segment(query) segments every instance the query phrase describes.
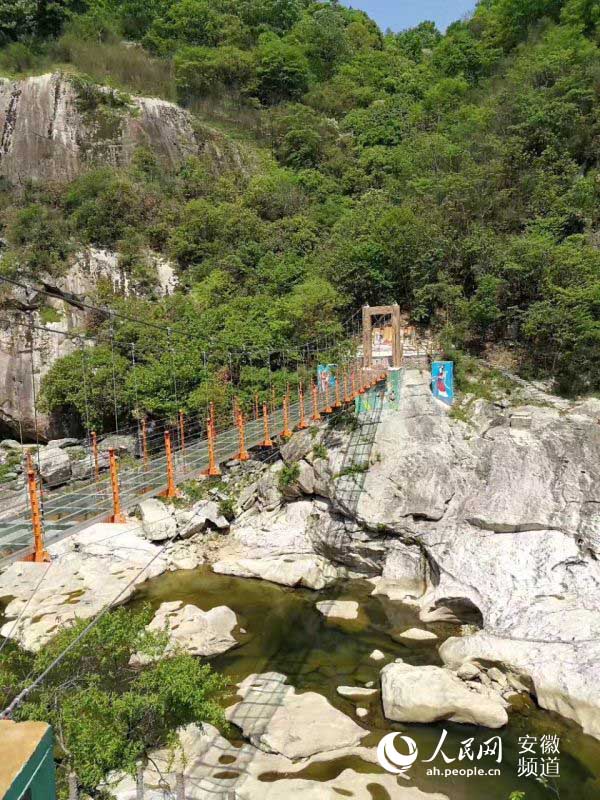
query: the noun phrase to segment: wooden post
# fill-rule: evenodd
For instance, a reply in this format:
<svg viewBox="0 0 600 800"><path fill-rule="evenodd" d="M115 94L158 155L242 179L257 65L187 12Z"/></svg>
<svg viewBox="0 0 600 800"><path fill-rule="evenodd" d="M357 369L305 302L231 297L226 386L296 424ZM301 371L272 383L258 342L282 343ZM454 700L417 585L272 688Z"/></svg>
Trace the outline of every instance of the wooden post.
<svg viewBox="0 0 600 800"><path fill-rule="evenodd" d="M222 473L216 461L215 452L216 429L214 409L214 403L210 402L210 406L209 415L207 419L208 454L209 458L209 464L208 469L203 473L211 477L219 477Z"/></svg>
<svg viewBox="0 0 600 800"><path fill-rule="evenodd" d="M276 404L276 396L275 389L272 385L271 390L271 414L275 414Z"/></svg>
<svg viewBox="0 0 600 800"><path fill-rule="evenodd" d="M148 459L147 436L147 426L146 419L143 417L141 429L142 439L142 453L144 469L148 468Z"/></svg>
<svg viewBox="0 0 600 800"><path fill-rule="evenodd" d="M174 468L171 441L171 435L169 430L165 430L164 434L164 438L166 461L167 489L160 494L168 499L172 499L178 496L178 493L175 484Z"/></svg>
<svg viewBox="0 0 600 800"><path fill-rule="evenodd" d="M305 429L309 426L305 418L305 413L304 392L303 387L300 381L298 387L299 409L299 418L298 429L300 430Z"/></svg>
<svg viewBox="0 0 600 800"><path fill-rule="evenodd" d="M125 523L125 518L121 511L120 498L120 491L118 475L118 465L114 448L109 448L109 460L111 484L113 500L113 513L109 520L112 523Z"/></svg>
<svg viewBox="0 0 600 800"><path fill-rule="evenodd" d="M262 443L262 447L272 447L273 443L270 437L269 424L269 417L268 406L266 402L263 405L263 413L264 435L264 439Z"/></svg>
<svg viewBox="0 0 600 800"><path fill-rule="evenodd" d="M292 433L289 426L289 396L286 392L283 399L283 429L280 436L284 439L291 437Z"/></svg>
<svg viewBox="0 0 600 800"><path fill-rule="evenodd" d="M239 451L235 458L236 460L243 461L248 461L250 458L249 454L246 449L245 442L245 427L243 411L238 406L237 411L237 422L239 441Z"/></svg>
<svg viewBox="0 0 600 800"><path fill-rule="evenodd" d="M319 412L318 399L318 391L317 386L313 380L311 387L312 395L312 414L311 418L313 421L317 421L321 420L321 416Z"/></svg>
<svg viewBox="0 0 600 800"><path fill-rule="evenodd" d="M91 435L92 443L92 449L94 462L94 466L95 480L98 481L99 477L99 462L97 440L97 435L95 431L92 431Z"/></svg>
<svg viewBox="0 0 600 800"><path fill-rule="evenodd" d="M44 547L44 538L42 521L39 502L37 478L32 459L31 453L27 453L27 481L31 513L34 542L34 546L33 553L24 559L36 563L49 562L50 558Z"/></svg>

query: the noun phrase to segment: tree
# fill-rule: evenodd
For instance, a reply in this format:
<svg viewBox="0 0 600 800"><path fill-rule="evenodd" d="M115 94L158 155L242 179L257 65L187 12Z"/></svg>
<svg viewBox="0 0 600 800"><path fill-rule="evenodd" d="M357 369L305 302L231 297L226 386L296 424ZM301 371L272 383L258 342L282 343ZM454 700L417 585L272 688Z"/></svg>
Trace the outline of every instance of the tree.
<svg viewBox="0 0 600 800"><path fill-rule="evenodd" d="M168 55L177 49L178 45L184 44L208 46L214 46L220 41L221 17L218 10L210 0L177 0L168 5L163 15L155 19L143 40L146 46L154 52L160 55Z"/></svg>
<svg viewBox="0 0 600 800"><path fill-rule="evenodd" d="M41 37L54 37L60 33L66 21L70 19L73 14L80 13L87 9L87 0L46 0L42 2L35 0L0 0L0 45L18 39L26 39L32 36Z"/></svg>
<svg viewBox="0 0 600 800"><path fill-rule="evenodd" d="M415 27L401 31L400 33L394 35L392 40L395 46L399 47L409 58L416 62L421 62L425 53L429 52L438 44L442 37L434 22L430 21L424 21Z"/></svg>
<svg viewBox="0 0 600 800"><path fill-rule="evenodd" d="M145 216L145 206L144 199L137 188L129 178L109 168L100 168L83 175L72 183L65 199L65 205L71 216L73 223L85 240L102 245L114 245L116 241L123 239L128 230L141 224Z"/></svg>
<svg viewBox="0 0 600 800"><path fill-rule="evenodd" d="M175 77L180 98L187 101L196 97L217 96L226 90L243 91L251 81L254 71L252 55L248 52L232 46L223 46L218 48L206 47L184 47L179 49L174 56Z"/></svg>
<svg viewBox="0 0 600 800"><path fill-rule="evenodd" d="M262 36L256 51L256 94L261 101L266 104L275 104L285 101L297 99L308 89L310 77L308 62L302 50L298 45L290 44L276 36L271 34Z"/></svg>
<svg viewBox="0 0 600 800"><path fill-rule="evenodd" d="M64 220L57 211L39 203L32 203L17 211L9 221L6 232L8 241L13 248L12 258L20 265L20 270L36 279L46 275L55 277L64 273L68 265L67 260L70 250L69 234Z"/></svg>
<svg viewBox="0 0 600 800"><path fill-rule="evenodd" d="M37 4L36 0L0 0L0 44L4 44L9 41L13 41L20 37L24 37L34 34L36 27Z"/></svg>
<svg viewBox="0 0 600 800"><path fill-rule="evenodd" d="M268 173L252 178L245 193L245 201L247 205L255 210L263 219L272 221L282 217L289 216L299 211L305 203L305 197L294 174L282 169L274 169Z"/></svg>
<svg viewBox="0 0 600 800"><path fill-rule="evenodd" d="M350 57L350 48L346 35L343 17L335 7L323 6L309 16L304 16L293 29L290 37L298 42L302 47L308 59L312 72L321 80L331 77L341 63Z"/></svg>
<svg viewBox="0 0 600 800"><path fill-rule="evenodd" d="M126 419L129 413L128 400L125 394L125 380L130 367L129 361L118 352L114 353L109 345L101 344L91 348L86 347L82 350L70 354L56 361L42 379L40 394L40 408L49 412L60 412L66 415L76 414L82 425L89 429L101 432L115 429L114 415L116 410L121 420Z"/></svg>
<svg viewBox="0 0 600 800"><path fill-rule="evenodd" d="M66 798L66 777L71 768L76 772L83 791L95 795L98 786L113 771L124 771L135 774L137 760L153 749L170 745L178 727L194 722L206 721L220 726L225 722L219 700L226 685L222 678L197 659L179 652L166 655L167 635L148 633L145 628L152 618L150 607L136 611L120 608L106 615L76 644L16 710L15 720L42 720L52 725L57 741L61 795ZM70 646L89 622L81 620L62 630L36 655L9 644L0 663L0 698L3 708L23 688L30 684L30 676L39 674ZM150 663L145 668L133 668L129 662L136 653L146 656Z"/></svg>

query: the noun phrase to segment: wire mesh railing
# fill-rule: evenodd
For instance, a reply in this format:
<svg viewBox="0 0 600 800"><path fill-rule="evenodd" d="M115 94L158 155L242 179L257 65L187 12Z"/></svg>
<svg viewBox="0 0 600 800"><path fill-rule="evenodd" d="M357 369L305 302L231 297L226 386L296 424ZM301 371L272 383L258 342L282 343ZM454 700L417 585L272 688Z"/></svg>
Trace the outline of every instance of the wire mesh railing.
<svg viewBox="0 0 600 800"><path fill-rule="evenodd" d="M136 446L127 450L118 460L118 476L114 475L104 462L110 460L103 456L103 472L95 468L102 453L102 442L94 443L93 449L84 456L90 459L91 477L58 490L41 492L41 506L46 541L51 542L115 514L115 485L121 510L128 511L144 497L168 491L170 469L175 483L182 483L206 472L211 462L211 423L197 415L179 419L178 424L139 427ZM341 384L312 385L311 390L292 403L288 393L282 405L263 404L262 413L242 422L244 443L247 449L276 446L269 444L270 440L282 441L282 433L297 426L302 422L307 425L330 413L334 404L346 404L368 385L383 376L357 369L356 382L349 397L340 388ZM0 563L20 558L31 549L31 515L23 492L21 507L0 519ZM212 457L218 465L237 457L242 442L239 424L218 430L213 423Z"/></svg>

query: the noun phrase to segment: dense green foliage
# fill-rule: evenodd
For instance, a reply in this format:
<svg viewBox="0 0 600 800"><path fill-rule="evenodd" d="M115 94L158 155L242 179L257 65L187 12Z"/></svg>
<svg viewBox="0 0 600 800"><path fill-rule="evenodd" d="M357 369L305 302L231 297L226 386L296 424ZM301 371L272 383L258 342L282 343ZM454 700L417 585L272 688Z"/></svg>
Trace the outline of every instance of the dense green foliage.
<svg viewBox="0 0 600 800"><path fill-rule="evenodd" d="M510 348L524 373L553 375L564 392L599 390L595 359L600 349L600 144L600 13L594 0L482 0L469 20L454 23L442 36L430 22L397 34L382 34L365 14L331 2L304 0L105 0L99 3L61 4L51 21L32 18L26 37L14 20L21 5L5 4L0 27L9 43L0 54L0 63L13 72L62 60L126 91L143 89L177 99L206 121L212 117L254 155L254 166L216 173L210 159L190 158L175 172L166 171L149 151L139 151L128 169L97 168L66 187L30 187L17 199L8 187L3 198L7 251L2 269L36 278L61 272L77 243L115 247L139 297L123 300L101 292L102 299L130 313L174 327L169 339L131 325L117 324L118 353L126 360L133 341L138 354L136 371L117 363L121 408L172 414L178 404L200 409L210 394L223 402L239 383L242 394L267 389L271 370L281 371L280 386L294 375L293 357L265 353L339 332L339 320L364 302L398 301L416 320L432 324L452 347L481 352L495 345ZM49 409L75 408L83 415L81 358L71 357L52 368L43 392ZM172 258L184 291L153 303L154 281L148 248ZM94 423L109 425L110 405L100 392L105 349L88 358L97 364ZM126 70L120 37L134 38L142 46L125 49L135 69ZM106 115L126 113L127 97L116 94ZM110 321L99 319L90 327L102 337L110 330ZM245 349L232 364L226 351ZM95 96L83 85L82 103Z"/></svg>
<svg viewBox="0 0 600 800"><path fill-rule="evenodd" d="M59 781L65 797L66 775L71 768L76 771L83 791L95 793L96 787L114 770L125 770L134 775L136 762L153 748L174 745L174 733L179 726L203 721L218 725L225 725L223 713L218 701L225 688L224 680L196 658L179 653L164 657L167 640L166 635L148 633L145 628L152 616L149 607L135 612L120 608L104 616L82 641L76 644L15 712L16 720L43 720L52 725L58 748ZM84 619L63 630L35 655L25 651L12 644L7 646L0 661L0 703L4 708L34 676L41 674L80 633L87 623ZM136 652L148 656L152 663L143 668L132 668L128 662Z"/></svg>

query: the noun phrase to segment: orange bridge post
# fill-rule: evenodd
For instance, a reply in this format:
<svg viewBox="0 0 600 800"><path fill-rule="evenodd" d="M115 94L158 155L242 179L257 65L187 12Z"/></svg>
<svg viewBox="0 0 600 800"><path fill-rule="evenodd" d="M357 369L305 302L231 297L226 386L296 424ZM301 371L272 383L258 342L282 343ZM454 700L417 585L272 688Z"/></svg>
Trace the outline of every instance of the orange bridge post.
<svg viewBox="0 0 600 800"><path fill-rule="evenodd" d="M210 477L219 477L222 473L216 461L215 451L216 429L214 407L214 403L211 401L209 415L207 419L207 438L208 447L209 465L207 469L204 473Z"/></svg>
<svg viewBox="0 0 600 800"><path fill-rule="evenodd" d="M248 461L250 457L245 445L245 424L243 411L238 406L237 411L237 423L239 439L239 452L234 458L239 461Z"/></svg>
<svg viewBox="0 0 600 800"><path fill-rule="evenodd" d="M92 449L94 464L94 468L95 480L98 481L99 477L99 459L98 454L97 435L95 431L92 431L91 435L92 443Z"/></svg>
<svg viewBox="0 0 600 800"><path fill-rule="evenodd" d="M325 385L325 407L323 413L328 414L332 413L333 410L330 404L330 395L329 397L330 392L329 381Z"/></svg>
<svg viewBox="0 0 600 800"><path fill-rule="evenodd" d="M321 420L321 416L319 412L318 401L318 391L317 386L313 380L311 385L312 397L312 414L311 418L313 421L317 421Z"/></svg>
<svg viewBox="0 0 600 800"><path fill-rule="evenodd" d="M109 522L114 523L121 523L125 522L125 518L121 511L120 498L120 492L118 472L118 465L114 448L109 448L109 460L110 474L113 502L113 514L109 517Z"/></svg>
<svg viewBox="0 0 600 800"><path fill-rule="evenodd" d="M350 403L352 399L349 393L348 386L348 375L346 370L343 374L344 393L344 397L343 399L344 403Z"/></svg>
<svg viewBox="0 0 600 800"><path fill-rule="evenodd" d="M304 392L301 380L298 385L299 412L299 419L298 428L299 430L306 429L308 426L305 416L305 409Z"/></svg>
<svg viewBox="0 0 600 800"><path fill-rule="evenodd" d="M31 454L27 453L27 481L32 523L34 542L34 548L33 552L23 560L39 563L50 561L50 557L44 547L44 540L43 527L40 509L36 471L35 471Z"/></svg>
<svg viewBox="0 0 600 800"><path fill-rule="evenodd" d="M166 459L166 464L167 486L165 491L160 494L168 499L172 499L178 496L178 493L175 484L174 466L171 439L171 435L169 430L165 430L164 435L164 439Z"/></svg>
<svg viewBox="0 0 600 800"><path fill-rule="evenodd" d="M263 413L264 435L264 439L262 443L262 447L272 447L273 443L270 437L269 422L269 414L267 402L263 402Z"/></svg>
<svg viewBox="0 0 600 800"><path fill-rule="evenodd" d="M289 395L287 391L283 398L283 429L280 436L284 439L290 438L292 434L289 424Z"/></svg>
<svg viewBox="0 0 600 800"><path fill-rule="evenodd" d="M335 375L335 401L332 408L338 409L342 407L340 388L340 371Z"/></svg>

